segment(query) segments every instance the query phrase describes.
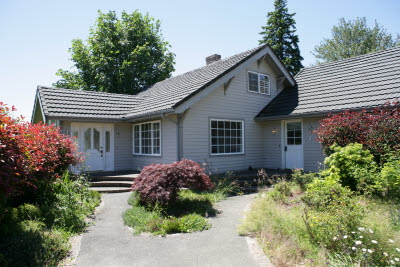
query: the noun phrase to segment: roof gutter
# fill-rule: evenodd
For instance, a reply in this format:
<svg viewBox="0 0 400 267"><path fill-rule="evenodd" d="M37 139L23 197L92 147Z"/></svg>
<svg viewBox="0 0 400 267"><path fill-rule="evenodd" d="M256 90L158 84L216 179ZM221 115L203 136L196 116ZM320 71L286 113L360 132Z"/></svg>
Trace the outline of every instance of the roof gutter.
<svg viewBox="0 0 400 267"><path fill-rule="evenodd" d="M122 120L128 121L138 119L144 119L153 117L158 116L164 116L162 115L166 113L170 113L174 112L174 109L167 109L158 111L152 112L150 112L145 114L130 116L126 117L122 117Z"/></svg>
<svg viewBox="0 0 400 267"><path fill-rule="evenodd" d="M261 117L255 117L254 120L257 121L269 121L287 119L305 118L322 116L326 116L330 114L335 114L347 111L351 111L352 112L357 111L366 110L370 111L380 106L381 105L377 105L377 106L364 107L348 109L340 109L328 111L318 112L314 112L299 114L275 116Z"/></svg>

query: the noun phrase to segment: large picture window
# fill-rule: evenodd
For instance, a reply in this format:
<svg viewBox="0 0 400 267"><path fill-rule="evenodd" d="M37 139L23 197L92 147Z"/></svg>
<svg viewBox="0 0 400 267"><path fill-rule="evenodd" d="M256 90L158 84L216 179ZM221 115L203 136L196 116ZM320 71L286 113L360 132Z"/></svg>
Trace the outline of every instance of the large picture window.
<svg viewBox="0 0 400 267"><path fill-rule="evenodd" d="M160 120L155 122L143 123L137 124L133 126L133 153L141 155L161 155L161 143Z"/></svg>
<svg viewBox="0 0 400 267"><path fill-rule="evenodd" d="M235 154L243 154L244 150L244 125L243 121L231 120L220 120L212 119L210 122L210 147L212 155Z"/></svg>
<svg viewBox="0 0 400 267"><path fill-rule="evenodd" d="M251 92L270 95L270 83L269 76L266 75L253 72L248 72L248 90Z"/></svg>

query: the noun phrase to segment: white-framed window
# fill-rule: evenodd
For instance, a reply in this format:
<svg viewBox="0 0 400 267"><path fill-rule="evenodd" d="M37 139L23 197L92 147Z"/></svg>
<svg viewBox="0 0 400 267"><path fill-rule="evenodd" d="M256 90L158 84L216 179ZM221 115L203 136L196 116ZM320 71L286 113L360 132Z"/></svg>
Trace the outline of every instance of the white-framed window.
<svg viewBox="0 0 400 267"><path fill-rule="evenodd" d="M244 154L244 121L240 120L210 119L210 154L213 155L239 154Z"/></svg>
<svg viewBox="0 0 400 267"><path fill-rule="evenodd" d="M268 75L258 73L249 71L248 74L248 91L263 94L270 95L270 79Z"/></svg>
<svg viewBox="0 0 400 267"><path fill-rule="evenodd" d="M161 156L161 121L153 121L149 122L141 123L133 125L133 154L142 155L150 155Z"/></svg>

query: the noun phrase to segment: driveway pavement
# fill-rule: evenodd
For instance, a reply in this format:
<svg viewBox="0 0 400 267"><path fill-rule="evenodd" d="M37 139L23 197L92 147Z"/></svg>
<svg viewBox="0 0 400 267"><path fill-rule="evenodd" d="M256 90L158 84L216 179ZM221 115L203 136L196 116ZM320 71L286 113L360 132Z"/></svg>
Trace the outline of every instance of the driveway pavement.
<svg viewBox="0 0 400 267"><path fill-rule="evenodd" d="M103 195L104 206L96 216L94 225L88 227L87 232L82 237L80 248L76 262L77 266L186 266L259 266L250 252L245 238L238 235L237 230L243 210L251 201L254 195L232 197L219 203L217 208L223 212L210 220L212 226L211 230L189 234L176 234L165 237L146 235L134 236L124 224L121 215L129 206L127 202L130 193L121 193L117 194L107 194Z"/></svg>

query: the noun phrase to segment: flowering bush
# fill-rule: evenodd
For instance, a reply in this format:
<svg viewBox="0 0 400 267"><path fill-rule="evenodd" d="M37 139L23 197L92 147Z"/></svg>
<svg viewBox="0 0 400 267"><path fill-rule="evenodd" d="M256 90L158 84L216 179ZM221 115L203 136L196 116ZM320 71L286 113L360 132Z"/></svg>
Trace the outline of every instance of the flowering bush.
<svg viewBox="0 0 400 267"><path fill-rule="evenodd" d="M381 161L383 155L393 150L398 150L400 146L400 115L399 100L392 103L388 102L386 104L376 108L371 112L364 110L357 112L346 111L335 115L330 115L326 118L322 119L318 128L314 133L317 137L317 141L322 144L324 152L328 156L333 153L331 146L335 143L340 146L343 147L351 143L358 143L362 144L364 148L369 150L375 158L377 162Z"/></svg>
<svg viewBox="0 0 400 267"><path fill-rule="evenodd" d="M331 238L332 241L328 249L336 253L340 253L341 255L348 256L352 259L352 263L358 266L391 266L400 264L400 249L393 246L394 240L380 240L378 234L377 236L371 228L359 227L349 232L343 230L337 235L336 235Z"/></svg>
<svg viewBox="0 0 400 267"><path fill-rule="evenodd" d="M15 107L10 108L6 105L0 102L0 193L7 198L11 196L17 196L30 191L33 191L39 187L48 185L56 180L67 169L69 165L78 165L81 161L81 157L76 152L76 146L70 138L61 134L58 128L41 124L34 124L23 122L21 118L12 117Z"/></svg>
<svg viewBox="0 0 400 267"><path fill-rule="evenodd" d="M198 164L191 160L185 160L187 159L169 164L154 164L144 167L139 176L135 180L132 186L132 191L137 191L142 202L153 205L157 203L162 205L166 205L176 201L179 189L183 187L188 187L192 189L203 190L212 189L214 186L202 167Z"/></svg>

